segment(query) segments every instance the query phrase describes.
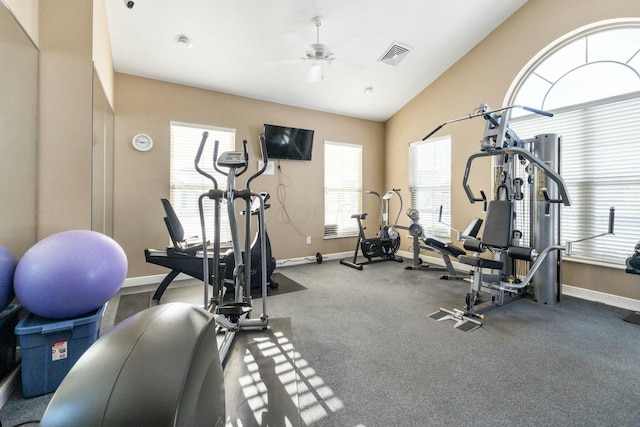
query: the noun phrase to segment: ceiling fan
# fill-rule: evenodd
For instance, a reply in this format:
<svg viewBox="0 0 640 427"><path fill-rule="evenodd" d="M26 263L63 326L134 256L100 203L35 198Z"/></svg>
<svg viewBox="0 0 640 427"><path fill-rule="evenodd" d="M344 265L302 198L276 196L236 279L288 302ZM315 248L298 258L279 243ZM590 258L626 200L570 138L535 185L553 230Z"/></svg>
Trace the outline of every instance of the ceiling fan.
<svg viewBox="0 0 640 427"><path fill-rule="evenodd" d="M309 80L313 82L323 80L324 76L324 63L331 64L335 58L333 53L329 51L328 47L320 42L320 35L321 17L318 16L312 19L316 29L316 43L310 45L310 49L306 51L306 55L303 59L311 63L309 73Z"/></svg>

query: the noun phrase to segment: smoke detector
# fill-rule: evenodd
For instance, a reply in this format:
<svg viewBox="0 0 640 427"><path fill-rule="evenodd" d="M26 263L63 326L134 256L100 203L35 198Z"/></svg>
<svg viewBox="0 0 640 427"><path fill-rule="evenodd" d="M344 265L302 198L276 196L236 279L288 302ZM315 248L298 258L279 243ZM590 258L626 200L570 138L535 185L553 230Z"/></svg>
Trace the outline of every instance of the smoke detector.
<svg viewBox="0 0 640 427"><path fill-rule="evenodd" d="M190 48L192 45L192 41L188 36L184 35L180 35L176 37L176 42L180 47L185 48Z"/></svg>

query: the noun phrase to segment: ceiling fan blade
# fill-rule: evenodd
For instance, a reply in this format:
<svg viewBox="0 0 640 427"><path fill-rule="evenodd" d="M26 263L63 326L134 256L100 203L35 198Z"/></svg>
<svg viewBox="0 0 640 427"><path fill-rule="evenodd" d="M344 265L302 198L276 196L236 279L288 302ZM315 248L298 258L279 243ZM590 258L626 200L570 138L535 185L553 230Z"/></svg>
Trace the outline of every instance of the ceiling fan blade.
<svg viewBox="0 0 640 427"><path fill-rule="evenodd" d="M310 47L310 42L314 39L310 39L306 34L304 35L299 31L294 31L290 32L284 33L280 36L289 44L296 47L299 50L306 50Z"/></svg>
<svg viewBox="0 0 640 427"><path fill-rule="evenodd" d="M305 58L292 58L290 59L273 60L267 62L267 66L271 67L275 67L284 66L291 64L301 63L305 61Z"/></svg>

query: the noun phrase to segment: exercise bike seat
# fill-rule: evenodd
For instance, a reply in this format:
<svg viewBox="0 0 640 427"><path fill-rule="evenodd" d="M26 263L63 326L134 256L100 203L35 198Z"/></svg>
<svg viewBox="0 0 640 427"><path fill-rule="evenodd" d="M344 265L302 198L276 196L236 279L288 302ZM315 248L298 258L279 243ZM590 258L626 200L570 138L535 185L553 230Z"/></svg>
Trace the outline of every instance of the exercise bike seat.
<svg viewBox="0 0 640 427"><path fill-rule="evenodd" d="M164 220L166 225L174 247L174 250L188 255L194 255L199 251L203 249L203 244L201 240L195 237L189 238L184 238L184 229L169 200L163 197L161 201L166 214Z"/></svg>

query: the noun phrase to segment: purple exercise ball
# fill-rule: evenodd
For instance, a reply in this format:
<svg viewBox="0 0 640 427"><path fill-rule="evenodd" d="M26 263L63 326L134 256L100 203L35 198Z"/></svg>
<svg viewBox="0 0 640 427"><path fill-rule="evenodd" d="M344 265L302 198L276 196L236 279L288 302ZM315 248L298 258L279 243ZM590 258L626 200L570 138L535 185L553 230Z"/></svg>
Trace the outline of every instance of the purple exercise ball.
<svg viewBox="0 0 640 427"><path fill-rule="evenodd" d="M78 317L97 309L108 301L118 292L125 280L128 266L126 256L122 248L112 239L100 233L87 230L72 230L58 233L42 239L28 250L17 264L14 277L14 288L17 298L28 311L41 317L53 319L64 319Z"/></svg>
<svg viewBox="0 0 640 427"><path fill-rule="evenodd" d="M2 246L0 246L0 312L7 308L15 296L14 291L14 273L18 262L16 258L9 250Z"/></svg>

